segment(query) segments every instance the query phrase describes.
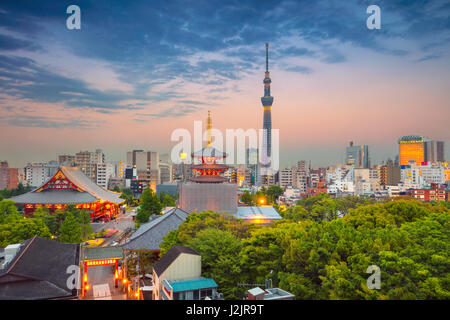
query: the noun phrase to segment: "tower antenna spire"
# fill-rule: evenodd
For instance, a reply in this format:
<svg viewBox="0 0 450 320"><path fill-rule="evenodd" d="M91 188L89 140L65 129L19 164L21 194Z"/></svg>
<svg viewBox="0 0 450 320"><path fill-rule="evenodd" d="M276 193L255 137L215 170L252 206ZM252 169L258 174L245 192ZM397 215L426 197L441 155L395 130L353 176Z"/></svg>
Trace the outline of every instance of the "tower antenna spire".
<svg viewBox="0 0 450 320"><path fill-rule="evenodd" d="M210 111L208 111L207 126L207 146L210 147L211 145L211 136L212 122L211 115Z"/></svg>
<svg viewBox="0 0 450 320"><path fill-rule="evenodd" d="M268 52L269 44L270 43L266 42L266 72L267 72L269 71L268 66Z"/></svg>

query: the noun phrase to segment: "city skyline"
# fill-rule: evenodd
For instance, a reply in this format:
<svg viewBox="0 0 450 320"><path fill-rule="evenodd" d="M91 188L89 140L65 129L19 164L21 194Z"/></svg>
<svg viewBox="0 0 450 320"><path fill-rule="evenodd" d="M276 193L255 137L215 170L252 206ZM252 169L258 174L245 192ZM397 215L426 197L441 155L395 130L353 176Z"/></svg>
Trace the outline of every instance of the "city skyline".
<svg viewBox="0 0 450 320"><path fill-rule="evenodd" d="M67 1L51 7L49 1L22 5L19 1L0 4L0 160L7 160L12 167L22 167L28 162L56 160L58 155L101 148L109 160L124 160L127 150L142 149L169 153L174 144L169 140L173 129L185 128L192 132L194 120L204 120L207 109L213 111L216 129L261 129L263 121L260 103L262 74L264 70L264 42L270 42L272 88L276 94L276 107L272 113L272 127L280 130L280 167L292 165L298 160L310 160L315 167L345 162L345 149L349 141L369 146L372 165L398 155L397 139L406 135L420 135L449 143L450 137L448 127L450 94L446 84L450 82L448 30L444 13L450 10L442 1L432 1L426 5L427 15L422 15L423 4L382 3L382 25L380 31L366 28L366 5L353 1L344 3L266 2L243 4L231 1L228 6L218 9L213 1L195 4L185 12L176 1L149 4L142 1L127 5L127 15L121 15L121 3L81 1L81 30L68 30L65 25ZM447 146L446 159L450 158Z"/></svg>

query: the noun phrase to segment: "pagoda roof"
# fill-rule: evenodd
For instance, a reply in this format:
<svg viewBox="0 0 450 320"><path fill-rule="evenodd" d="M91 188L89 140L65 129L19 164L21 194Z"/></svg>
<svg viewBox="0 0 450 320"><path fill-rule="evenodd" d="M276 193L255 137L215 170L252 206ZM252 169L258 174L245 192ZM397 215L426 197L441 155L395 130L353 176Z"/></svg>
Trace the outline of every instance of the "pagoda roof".
<svg viewBox="0 0 450 320"><path fill-rule="evenodd" d="M219 175L198 175L190 178L190 181L194 182L203 183L222 183L227 181L228 180L224 177Z"/></svg>
<svg viewBox="0 0 450 320"><path fill-rule="evenodd" d="M209 157L224 158L228 155L226 153L212 147L204 147L204 148L198 151L192 153L192 157Z"/></svg>
<svg viewBox="0 0 450 320"><path fill-rule="evenodd" d="M93 182L83 173L79 167L72 167L60 166L54 176L48 180L45 184L30 192L8 199L17 202L15 203L58 204L67 204L90 203L98 201L106 201L117 204L124 202L124 199L120 199L120 193L107 190L99 186ZM51 182L56 178L63 179L67 181L71 188L61 189L53 189L48 187Z"/></svg>
<svg viewBox="0 0 450 320"><path fill-rule="evenodd" d="M223 169L227 169L230 167L224 164L211 164L203 163L201 164L192 165L191 169L215 169L219 170Z"/></svg>

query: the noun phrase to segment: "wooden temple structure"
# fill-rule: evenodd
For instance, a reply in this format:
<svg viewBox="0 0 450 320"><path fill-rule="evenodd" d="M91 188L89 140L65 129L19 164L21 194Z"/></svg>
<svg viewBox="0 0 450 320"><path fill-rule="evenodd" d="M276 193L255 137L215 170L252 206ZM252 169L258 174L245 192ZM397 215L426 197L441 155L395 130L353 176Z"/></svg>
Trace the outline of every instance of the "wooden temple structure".
<svg viewBox="0 0 450 320"><path fill-rule="evenodd" d="M79 167L70 167L60 166L54 176L41 186L33 191L8 199L24 206L24 211L25 215L31 216L36 209L45 205L53 214L57 209L63 209L69 205L73 205L79 209L84 209L90 212L92 221L107 220L116 216L119 212L119 205L126 200L120 198L120 193L118 193L104 189L93 182L83 173Z"/></svg>

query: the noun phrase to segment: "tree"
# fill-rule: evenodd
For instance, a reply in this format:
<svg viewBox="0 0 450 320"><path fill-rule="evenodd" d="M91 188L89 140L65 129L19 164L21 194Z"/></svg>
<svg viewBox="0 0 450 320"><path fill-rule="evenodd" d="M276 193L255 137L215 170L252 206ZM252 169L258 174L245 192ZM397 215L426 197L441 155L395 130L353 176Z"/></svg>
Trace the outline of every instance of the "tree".
<svg viewBox="0 0 450 320"><path fill-rule="evenodd" d="M81 236L83 240L87 240L92 233L91 218L89 212L88 212L84 210L79 210L78 215L78 220L80 225L81 231Z"/></svg>
<svg viewBox="0 0 450 320"><path fill-rule="evenodd" d="M281 288L295 294L297 299L450 299L450 270L449 266L450 210L444 204L433 204L412 200L402 200L372 203L363 199L345 199L345 209L340 199L332 199L326 194L301 201L295 206L282 213L284 219L269 226L251 226L231 216L222 213L208 212L193 213L175 230L168 234L161 245L163 253L174 244L189 245L205 257L204 273L209 277L214 278L226 297L241 298L243 288L236 286L237 282L261 282L270 277ZM369 275L366 271L370 265L377 265L381 271L381 288L373 291L366 286ZM344 209L346 214L341 218Z"/></svg>
<svg viewBox="0 0 450 320"><path fill-rule="evenodd" d="M36 218L42 219L42 220L52 234L52 235L57 236L59 231L60 224L58 224L58 219L55 213L52 215L47 207L43 206L38 208L33 212L33 217Z"/></svg>
<svg viewBox="0 0 450 320"><path fill-rule="evenodd" d="M278 272L283 270L282 258L283 252L281 245L280 231L276 228L261 228L253 231L250 237L242 240L243 248L240 253L240 259L241 267L246 283L264 283L267 279L272 278L272 274L276 278Z"/></svg>
<svg viewBox="0 0 450 320"><path fill-rule="evenodd" d="M31 238L35 236L39 236L45 238L50 239L52 236L46 225L42 221L41 219L24 219L20 217L12 221L2 224L0 224L0 247L5 247L10 244L19 243L23 241Z"/></svg>
<svg viewBox="0 0 450 320"><path fill-rule="evenodd" d="M150 187L144 190L140 199L141 203L136 216L136 222L139 224L148 222L150 215L161 215L162 205L159 199Z"/></svg>
<svg viewBox="0 0 450 320"><path fill-rule="evenodd" d="M162 205L162 207L174 207L176 204L175 199L167 193L165 192L161 192L159 197Z"/></svg>
<svg viewBox="0 0 450 320"><path fill-rule="evenodd" d="M158 259L158 254L146 249L137 249L128 253L127 258L128 264L128 268L127 272L130 277L134 277L139 275L152 274L153 266Z"/></svg>
<svg viewBox="0 0 450 320"><path fill-rule="evenodd" d="M250 193L250 192L246 190L241 196L240 198L241 202L245 204L250 206L254 206L255 205L254 198Z"/></svg>
<svg viewBox="0 0 450 320"><path fill-rule="evenodd" d="M206 277L210 277L215 280L224 296L225 299L242 299L244 289L237 285L241 276L241 271L239 263L239 254L242 247L241 241L230 232L210 228L200 231L195 237L188 242L188 246L197 251L202 256L202 274Z"/></svg>
<svg viewBox="0 0 450 320"><path fill-rule="evenodd" d="M268 187L268 188L265 192L265 193L272 203L275 203L279 196L283 195L284 191L280 186L274 186L276 185Z"/></svg>
<svg viewBox="0 0 450 320"><path fill-rule="evenodd" d="M135 201L134 196L131 189L129 188L125 188L121 190L122 192L121 196L119 197L125 200L127 205L133 205Z"/></svg>
<svg viewBox="0 0 450 320"><path fill-rule="evenodd" d="M4 223L9 220L19 218L20 216L15 205L14 201L8 200L4 200L0 201L0 223Z"/></svg>
<svg viewBox="0 0 450 320"><path fill-rule="evenodd" d="M66 243L80 243L82 240L82 232L81 227L79 221L72 212L67 212L66 217L64 221L61 225L59 232L60 232L60 241Z"/></svg>

